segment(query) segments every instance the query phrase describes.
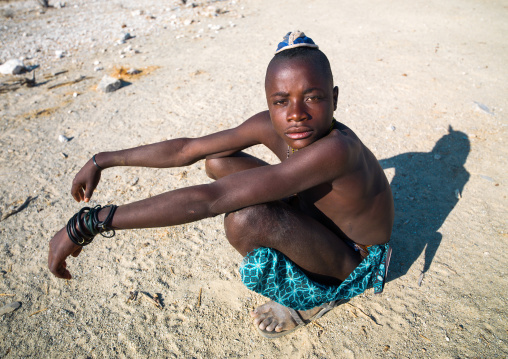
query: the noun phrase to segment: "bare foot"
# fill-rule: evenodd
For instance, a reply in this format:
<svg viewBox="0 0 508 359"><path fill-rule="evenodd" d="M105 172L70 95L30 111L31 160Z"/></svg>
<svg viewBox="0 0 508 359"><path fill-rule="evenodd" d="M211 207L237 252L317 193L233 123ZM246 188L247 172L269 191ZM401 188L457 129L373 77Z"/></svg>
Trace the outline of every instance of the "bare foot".
<svg viewBox="0 0 508 359"><path fill-rule="evenodd" d="M254 318L253 322L260 330L270 332L282 332L291 331L299 325L290 313L290 309L273 301L272 301L260 306L251 312L251 316ZM304 323L323 308L319 306L306 311L296 311L302 320L299 321Z"/></svg>

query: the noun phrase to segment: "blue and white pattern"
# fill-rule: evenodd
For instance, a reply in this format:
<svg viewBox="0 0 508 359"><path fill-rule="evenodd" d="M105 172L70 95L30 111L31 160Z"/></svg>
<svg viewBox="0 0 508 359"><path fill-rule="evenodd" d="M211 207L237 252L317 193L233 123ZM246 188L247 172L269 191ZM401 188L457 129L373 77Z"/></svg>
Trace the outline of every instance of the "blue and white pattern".
<svg viewBox="0 0 508 359"><path fill-rule="evenodd" d="M305 47L318 48L318 47L311 38L307 37L303 32L297 31L289 32L283 37L283 41L279 43L275 54L285 50L297 47Z"/></svg>
<svg viewBox="0 0 508 359"><path fill-rule="evenodd" d="M275 249L263 247L255 249L244 258L240 270L242 281L248 288L285 306L297 310L307 310L334 300L349 299L362 293L368 288L374 286L377 293L382 288L384 281L386 253L389 247L387 243L383 245L375 245L368 248L369 254L348 277L338 286L329 286L318 283L308 278L301 269L283 254Z"/></svg>

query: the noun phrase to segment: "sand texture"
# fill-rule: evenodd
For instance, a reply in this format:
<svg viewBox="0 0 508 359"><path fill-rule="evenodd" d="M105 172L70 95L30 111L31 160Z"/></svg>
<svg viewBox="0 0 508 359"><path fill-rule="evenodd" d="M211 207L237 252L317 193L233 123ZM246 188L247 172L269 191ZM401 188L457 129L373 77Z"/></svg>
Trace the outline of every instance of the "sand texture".
<svg viewBox="0 0 508 359"><path fill-rule="evenodd" d="M35 86L29 86L33 73L0 76L0 307L21 301L21 307L0 316L0 357L12 358L442 358L506 358L508 354L507 208L508 162L507 132L508 90L508 7L505 1L401 1L280 0L195 1L196 7L182 5L181 1L66 0L63 8L54 7L42 13L36 1L0 1L0 63L23 56L25 66L40 65L35 71ZM378 297L370 290L295 333L272 342L260 337L251 323L249 311L266 300L242 286L237 270L242 257L229 246L223 230L222 216L170 228L122 231L113 239L99 238L68 264L74 278L69 281L55 279L47 268L48 241L81 206L70 197L71 180L80 168L95 152L119 149L180 137L195 137L235 126L266 107L263 75L281 36L294 28L307 32L329 57L340 93L336 118L352 128L380 161L390 180L395 199L396 215L391 244L394 250L386 291ZM185 186L211 182L205 175L203 161L187 167L161 170L122 167L105 171L91 204L127 203ZM96 90L104 74L122 78L122 87L110 94ZM249 152L275 164L275 157L258 146ZM128 76L126 69L139 69L142 73ZM127 31L131 38L119 42ZM71 140L59 142L60 134Z"/></svg>

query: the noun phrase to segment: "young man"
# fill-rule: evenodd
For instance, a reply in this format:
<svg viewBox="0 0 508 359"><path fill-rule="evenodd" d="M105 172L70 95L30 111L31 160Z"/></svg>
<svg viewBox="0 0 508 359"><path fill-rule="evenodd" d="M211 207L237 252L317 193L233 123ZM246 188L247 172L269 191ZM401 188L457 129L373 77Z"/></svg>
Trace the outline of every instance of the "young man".
<svg viewBox="0 0 508 359"><path fill-rule="evenodd" d="M361 293L370 285L378 292L382 289L393 221L393 202L390 187L382 169L374 156L350 129L333 118L333 113L337 106L338 88L334 86L329 62L313 41L299 31L287 34L267 69L265 83L268 110L255 115L236 128L195 139L182 138L116 152L101 152L88 161L75 177L71 192L76 201L88 202L100 179L101 170L115 166L140 166L162 168L184 166L205 158L207 174L216 181L210 184L179 189L127 205L80 210L50 242L49 267L54 276L70 279L71 275L66 268L66 257L79 255L82 245L89 244L95 235L114 229L146 228L177 225L225 213L225 230L229 242L245 258L241 269L242 281L251 289L274 300L255 309L251 314L261 334L270 338L284 335L320 316L338 303ZM263 144L276 154L282 163L271 165L239 151L256 144Z"/></svg>

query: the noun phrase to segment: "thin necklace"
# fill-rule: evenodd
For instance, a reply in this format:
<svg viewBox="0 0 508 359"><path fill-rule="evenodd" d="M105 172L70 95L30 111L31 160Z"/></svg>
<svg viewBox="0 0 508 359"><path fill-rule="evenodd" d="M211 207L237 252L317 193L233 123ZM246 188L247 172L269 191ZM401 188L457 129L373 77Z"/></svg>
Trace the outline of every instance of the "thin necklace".
<svg viewBox="0 0 508 359"><path fill-rule="evenodd" d="M299 149L295 149L291 148L288 144L287 149L287 158L289 158L291 151L291 154L294 154ZM329 129L329 130L326 135L330 134L330 133L333 129L334 126L336 122L335 118L333 118L331 125Z"/></svg>

